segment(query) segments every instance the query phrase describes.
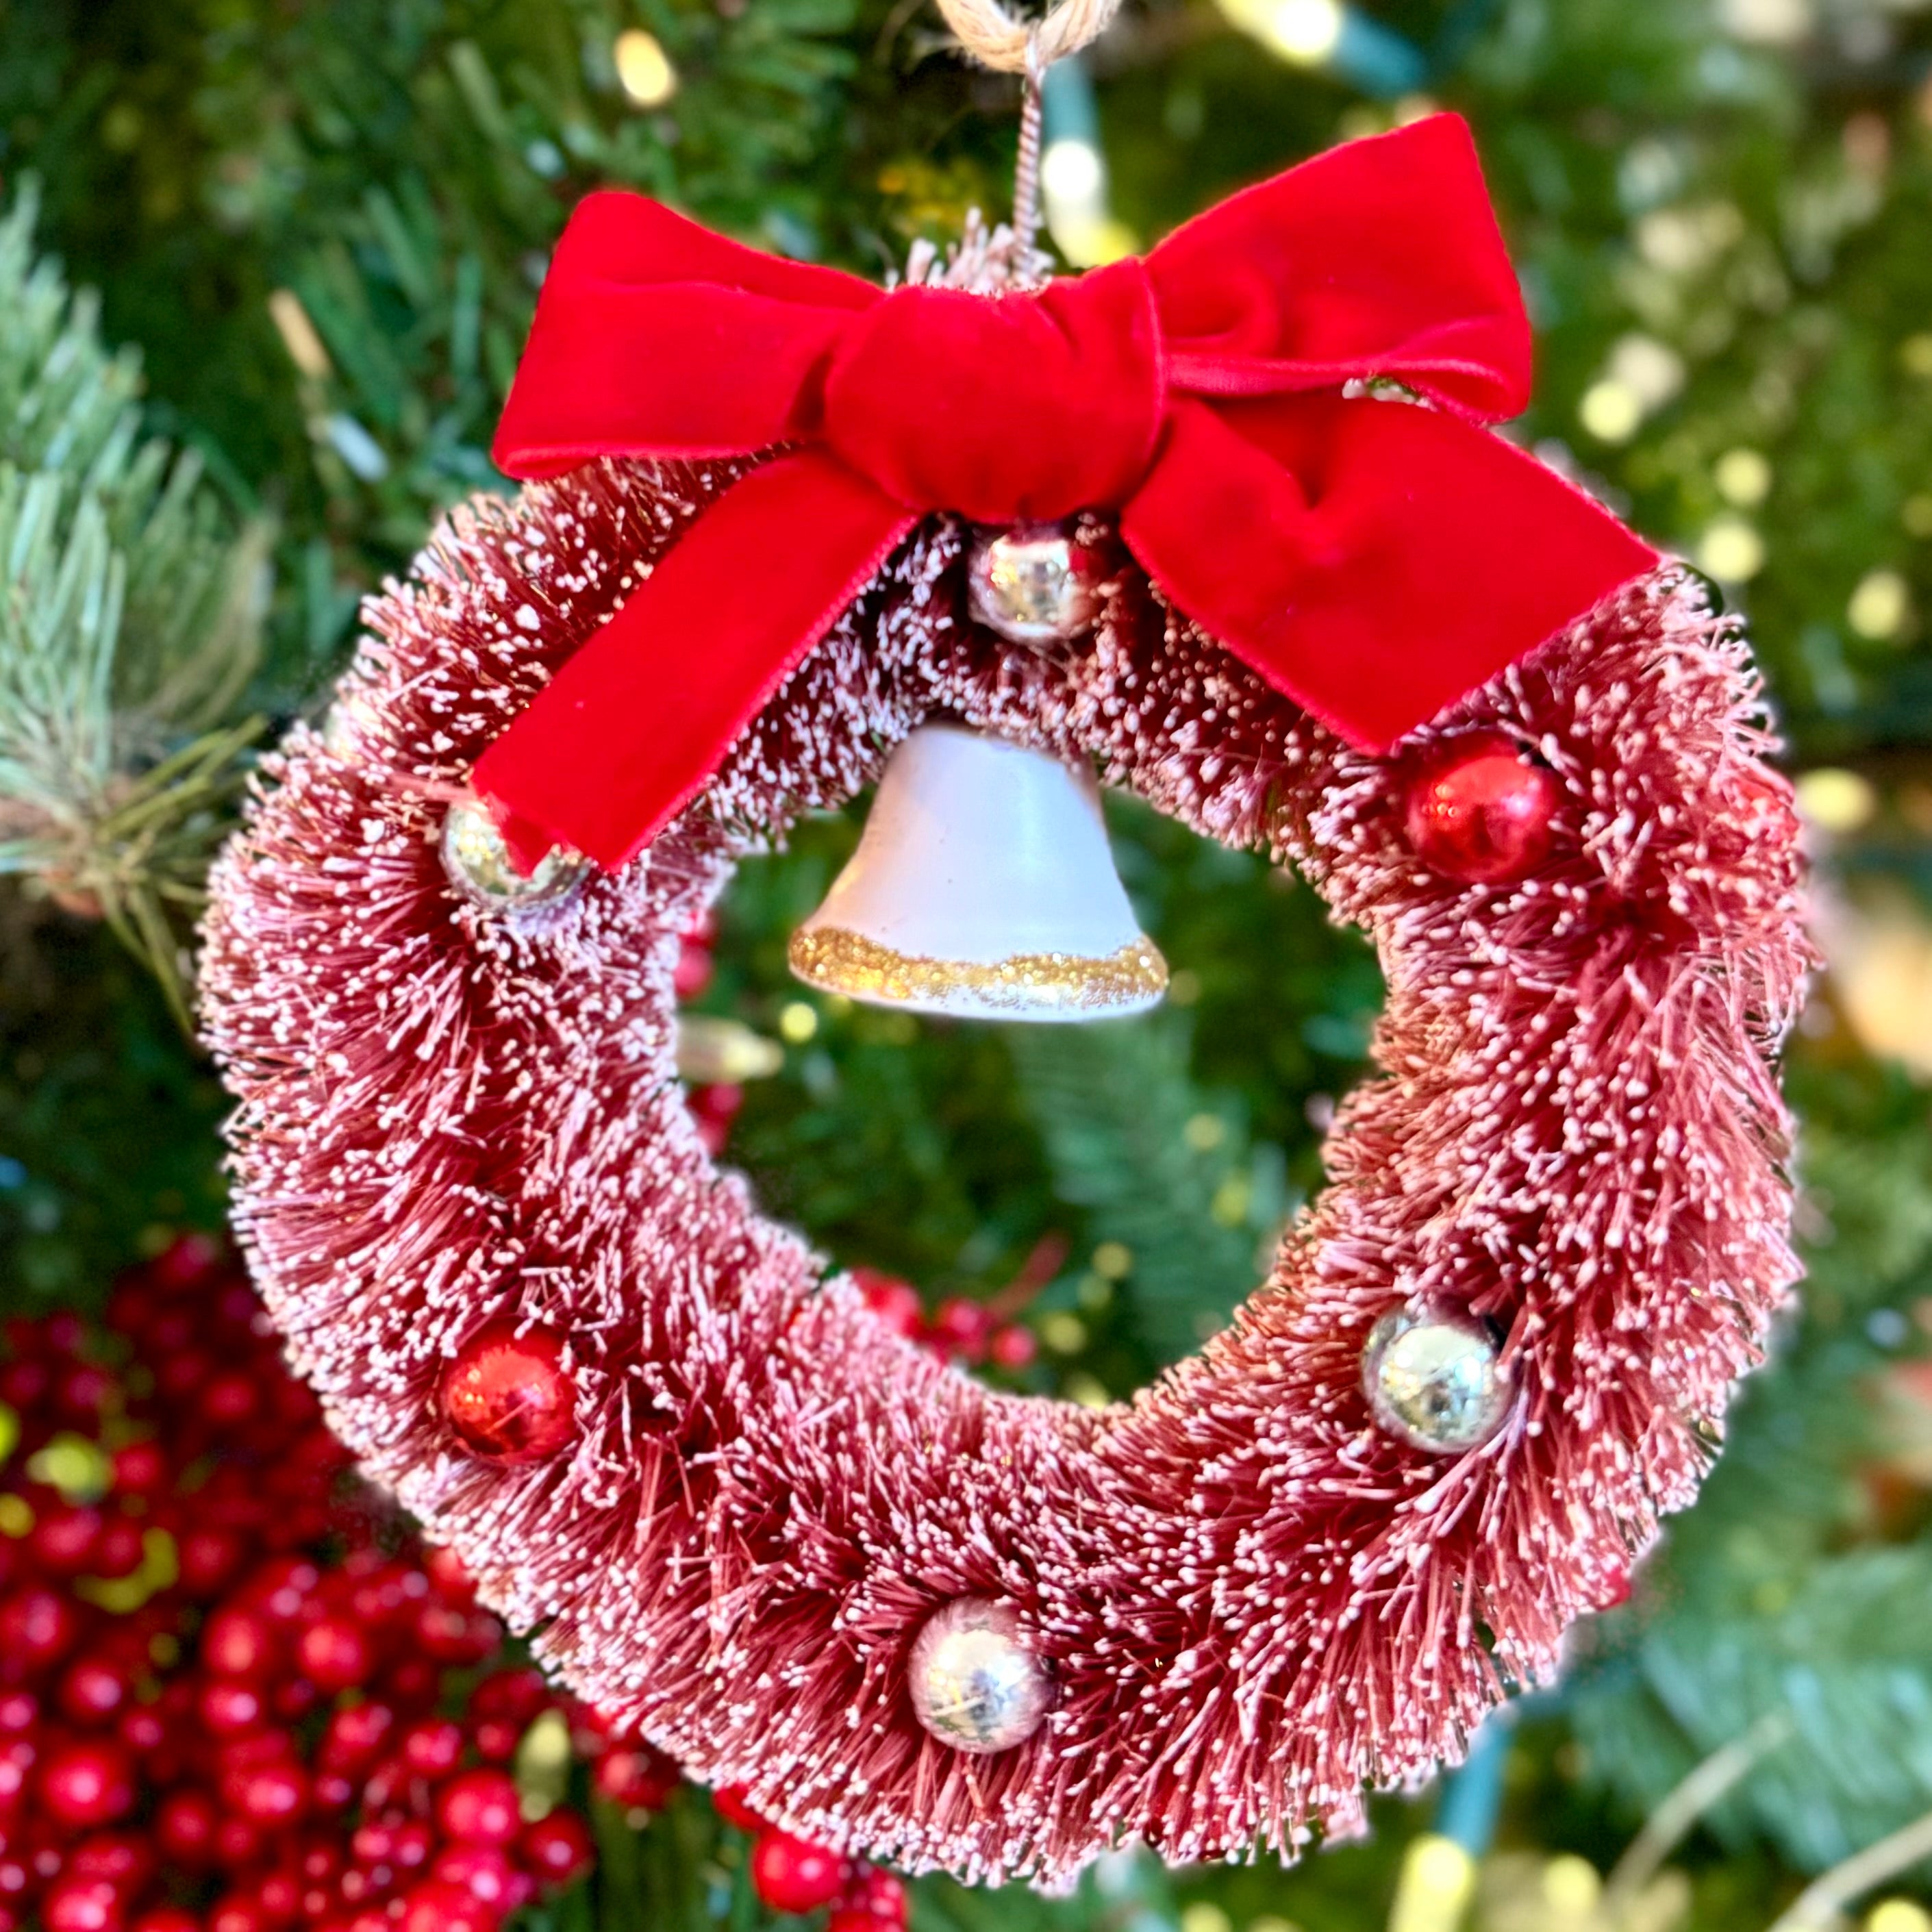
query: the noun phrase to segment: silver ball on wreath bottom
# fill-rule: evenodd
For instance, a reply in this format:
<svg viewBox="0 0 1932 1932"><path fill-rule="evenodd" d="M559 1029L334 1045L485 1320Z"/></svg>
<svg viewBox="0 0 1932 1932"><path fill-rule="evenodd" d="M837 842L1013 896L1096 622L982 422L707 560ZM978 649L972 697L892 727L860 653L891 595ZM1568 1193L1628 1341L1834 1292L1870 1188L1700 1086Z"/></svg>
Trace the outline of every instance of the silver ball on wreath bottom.
<svg viewBox="0 0 1932 1932"><path fill-rule="evenodd" d="M1044 1664L1029 1646L1019 1615L1008 1605L985 1597L967 1597L946 1604L929 1617L913 1643L908 1687L916 1714L925 1730L941 1742L969 1754L983 1755L1004 1751L1026 1740L1042 1724L1053 1700L1054 1687Z"/></svg>
<svg viewBox="0 0 1932 1932"><path fill-rule="evenodd" d="M1090 629L1098 614L1100 560L1094 551L1075 542L1070 526L1066 524L1022 524L1004 531L981 530L974 535L967 564L969 609L974 620L1011 641L1034 646L1067 641Z"/></svg>
<svg viewBox="0 0 1932 1932"><path fill-rule="evenodd" d="M452 806L446 817L440 844L444 866L451 881L464 896L484 910L500 913L524 912L559 904L576 890L590 870L590 861L563 847L553 848L527 875L519 872L489 810L480 800L465 798Z"/></svg>
<svg viewBox="0 0 1932 1932"><path fill-rule="evenodd" d="M1511 1384L1487 1324L1468 1315L1404 1309L1384 1316L1371 1330L1362 1358L1363 1388L1378 1426L1414 1448L1439 1455L1460 1453L1478 1446L1493 1434L1508 1412Z"/></svg>

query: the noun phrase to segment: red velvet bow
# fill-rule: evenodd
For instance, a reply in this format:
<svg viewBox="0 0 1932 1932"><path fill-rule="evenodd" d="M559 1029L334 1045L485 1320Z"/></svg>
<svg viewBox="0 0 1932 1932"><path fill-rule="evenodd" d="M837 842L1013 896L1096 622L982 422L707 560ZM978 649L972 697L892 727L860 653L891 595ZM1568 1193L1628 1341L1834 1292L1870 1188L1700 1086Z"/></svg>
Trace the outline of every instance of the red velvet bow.
<svg viewBox="0 0 1932 1932"><path fill-rule="evenodd" d="M1378 751L1525 653L1656 560L1633 534L1535 460L1476 425L1516 414L1529 394L1528 328L1465 123L1448 115L1338 148L1225 202L1137 260L997 298L923 286L884 291L848 274L758 254L628 194L588 198L560 241L494 447L501 467L523 478L556 475L598 456L713 458L778 450L719 497L477 765L474 778L526 864L559 841L614 867L628 860L709 778L732 741L922 516L943 510L994 525L1094 508L1115 512L1128 550L1173 602L1266 680L1360 747ZM1438 406L1343 395L1345 382L1390 377Z"/></svg>

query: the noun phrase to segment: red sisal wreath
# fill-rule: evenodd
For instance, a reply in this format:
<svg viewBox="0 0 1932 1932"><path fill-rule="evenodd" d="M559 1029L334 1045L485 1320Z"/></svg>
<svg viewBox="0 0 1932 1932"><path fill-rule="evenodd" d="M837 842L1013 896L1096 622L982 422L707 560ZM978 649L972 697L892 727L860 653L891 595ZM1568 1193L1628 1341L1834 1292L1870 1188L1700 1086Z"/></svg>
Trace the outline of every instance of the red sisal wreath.
<svg viewBox="0 0 1932 1932"><path fill-rule="evenodd" d="M1572 1618L1619 1597L1661 1514L1691 1499L1726 1400L1790 1280L1786 1124L1771 1067L1805 968L1793 818L1738 635L1587 500L1468 420L1512 397L1514 290L1421 252L1401 278L1402 344L1364 286L1316 316L1276 299L1326 248L1380 255L1334 195L1350 154L1384 174L1467 151L1458 123L1440 122L1328 157L1183 231L1188 272L1131 264L1124 338L1064 293L874 292L676 227L674 272L654 272L668 218L610 200L562 250L509 420L518 466L569 472L457 514L372 620L326 736L298 728L217 872L203 969L207 1030L234 1090L237 1220L266 1301L344 1438L481 1579L482 1594L577 1690L790 1827L903 1864L1058 1880L1123 1838L1191 1860L1359 1828L1364 1785L1412 1779L1451 1756L1508 1683L1546 1677ZM1211 837L1290 862L1376 945L1389 991L1371 1080L1346 1104L1327 1148L1330 1182L1230 1328L1128 1402L1101 1411L992 1393L903 1341L705 1154L674 1072L677 942L746 855L876 778L892 746L935 712L1075 762ZM940 296L944 330L977 308L1054 318L1069 369L1034 395L1064 442L1098 335L1151 359L1158 404L1135 460L1047 491L1036 469L968 500L944 460L886 482L838 416L841 376ZM1062 516L1097 588L1084 636L1052 652L1018 646L968 616L966 512L982 523ZM1262 546L1256 580L1162 546L1226 491L1246 508L1226 541ZM882 387L868 404L872 434L904 452L922 399ZM755 356L755 395L704 379L721 341ZM1465 494L1484 477L1514 520L1499 531ZM699 565L709 560L721 645L707 655ZM634 323L686 359L638 359Z"/></svg>

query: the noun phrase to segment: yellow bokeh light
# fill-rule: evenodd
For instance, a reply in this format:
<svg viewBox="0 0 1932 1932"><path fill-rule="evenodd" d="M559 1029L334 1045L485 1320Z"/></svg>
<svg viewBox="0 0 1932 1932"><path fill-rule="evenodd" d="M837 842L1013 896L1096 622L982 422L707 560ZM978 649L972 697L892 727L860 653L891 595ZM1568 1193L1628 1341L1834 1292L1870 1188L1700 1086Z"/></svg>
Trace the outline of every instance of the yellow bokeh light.
<svg viewBox="0 0 1932 1932"><path fill-rule="evenodd" d="M1802 774L1796 782L1796 803L1803 818L1823 831L1840 834L1857 831L1870 821L1877 811L1877 793L1870 781L1858 772L1838 767L1819 767Z"/></svg>
<svg viewBox="0 0 1932 1932"><path fill-rule="evenodd" d="M1628 441L1640 425L1642 416L1642 404L1634 390L1628 384L1616 378L1606 378L1592 385L1584 394L1579 406L1579 418L1586 430L1600 441L1617 445Z"/></svg>
<svg viewBox="0 0 1932 1932"><path fill-rule="evenodd" d="M1717 518L1707 528L1696 552L1697 566L1721 584L1743 584L1755 576L1762 567L1766 557L1762 538L1753 525L1741 517L1729 516Z"/></svg>
<svg viewBox="0 0 1932 1932"><path fill-rule="evenodd" d="M1896 1898L1883 1900L1874 1908L1865 1922L1864 1932L1932 1932L1932 1916L1916 1904L1904 1899Z"/></svg>
<svg viewBox="0 0 1932 1932"><path fill-rule="evenodd" d="M812 1039L818 1030L819 1016L817 1010L809 1002L797 1000L788 1003L782 1009L778 1017L778 1031L788 1043L802 1045Z"/></svg>
<svg viewBox="0 0 1932 1932"><path fill-rule="evenodd" d="M1904 627L1910 609L1910 590L1904 577L1894 569L1881 568L1869 572L1856 586L1847 604L1846 620L1852 632L1864 638L1879 640L1896 638Z"/></svg>
<svg viewBox="0 0 1932 1932"><path fill-rule="evenodd" d="M1754 508L1762 503L1768 494L1773 478L1771 464L1761 452L1745 446L1726 451L1714 466L1714 478L1720 492L1730 502L1743 508Z"/></svg>
<svg viewBox="0 0 1932 1932"><path fill-rule="evenodd" d="M620 34L614 46L614 58L619 81L628 98L638 106L647 108L661 106L670 100L676 90L677 76L668 56L656 37L642 28L632 28Z"/></svg>

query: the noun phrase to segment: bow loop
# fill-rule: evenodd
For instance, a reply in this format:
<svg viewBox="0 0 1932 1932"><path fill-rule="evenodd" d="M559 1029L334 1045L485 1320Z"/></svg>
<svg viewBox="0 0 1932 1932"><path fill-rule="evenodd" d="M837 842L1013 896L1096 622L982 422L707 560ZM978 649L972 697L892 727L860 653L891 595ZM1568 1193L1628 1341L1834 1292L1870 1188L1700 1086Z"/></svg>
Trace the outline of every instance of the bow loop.
<svg viewBox="0 0 1932 1932"><path fill-rule="evenodd" d="M923 514L947 511L988 524L1114 512L1130 552L1172 602L1265 680L1366 749L1382 750L1654 562L1654 554L1600 508L1479 424L1516 412L1528 397L1528 327L1465 124L1448 115L1323 155L1210 210L1137 261L999 297L917 286L884 292L847 274L762 256L634 196L592 196L560 242L494 448L510 474L550 476L596 457L766 458L716 502L478 764L473 777L527 862L560 841L612 866L630 858L704 782L752 717ZM1391 377L1437 407L1345 396L1347 384Z"/></svg>

